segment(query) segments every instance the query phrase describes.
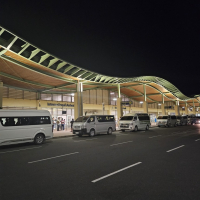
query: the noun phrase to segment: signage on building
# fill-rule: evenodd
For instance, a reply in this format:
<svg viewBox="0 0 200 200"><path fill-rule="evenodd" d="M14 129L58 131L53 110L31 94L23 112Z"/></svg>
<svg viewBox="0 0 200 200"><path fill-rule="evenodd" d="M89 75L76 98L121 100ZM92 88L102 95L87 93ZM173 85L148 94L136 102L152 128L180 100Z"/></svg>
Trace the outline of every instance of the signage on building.
<svg viewBox="0 0 200 200"><path fill-rule="evenodd" d="M47 103L47 106L52 106L50 107L55 106L68 107L74 107L74 104L66 103Z"/></svg>

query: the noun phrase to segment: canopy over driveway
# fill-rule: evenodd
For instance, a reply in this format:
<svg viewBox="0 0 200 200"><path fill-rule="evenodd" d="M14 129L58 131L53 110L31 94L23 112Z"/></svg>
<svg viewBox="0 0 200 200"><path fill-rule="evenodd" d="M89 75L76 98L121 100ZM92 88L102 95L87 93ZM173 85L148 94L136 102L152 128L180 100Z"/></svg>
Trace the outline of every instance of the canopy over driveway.
<svg viewBox="0 0 200 200"><path fill-rule="evenodd" d="M136 101L146 101L150 103L169 101L180 102L176 105L184 106L186 102L190 106L198 108L200 104L200 96L196 95L193 97L188 97L183 94L171 83L161 78L152 76L146 76L127 78L112 77L89 71L58 58L40 49L12 33L0 26L0 81L6 86L13 87L19 89L37 92L54 93L75 93L77 89L76 88L77 83L82 82L83 86L83 90L100 89L113 91L117 91L120 86L121 95L122 94Z"/></svg>

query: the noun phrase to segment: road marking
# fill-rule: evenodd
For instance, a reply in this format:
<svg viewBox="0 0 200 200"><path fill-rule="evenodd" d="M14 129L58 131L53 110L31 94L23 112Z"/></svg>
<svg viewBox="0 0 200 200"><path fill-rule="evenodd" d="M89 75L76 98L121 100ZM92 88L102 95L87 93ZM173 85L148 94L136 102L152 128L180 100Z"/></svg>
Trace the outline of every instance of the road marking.
<svg viewBox="0 0 200 200"><path fill-rule="evenodd" d="M148 138L153 138L158 137L163 135L157 135L159 136L154 136Z"/></svg>
<svg viewBox="0 0 200 200"><path fill-rule="evenodd" d="M198 139L194 141L199 141L200 139Z"/></svg>
<svg viewBox="0 0 200 200"><path fill-rule="evenodd" d="M52 159L66 156L76 154L80 152L73 152L75 153L71 153L58 156L48 158L34 161L28 162L29 164L43 161Z"/></svg>
<svg viewBox="0 0 200 200"><path fill-rule="evenodd" d="M95 138L91 139L88 139L75 141L73 142L79 142L91 140L97 139L99 138Z"/></svg>
<svg viewBox="0 0 200 200"><path fill-rule="evenodd" d="M23 151L31 149L40 148L43 146L39 146L41 147L36 147L23 149L16 150L3 152L0 152L0 154L14 152L19 151Z"/></svg>
<svg viewBox="0 0 200 200"><path fill-rule="evenodd" d="M115 144L109 145L112 146L119 145L132 142L134 141L126 141L128 142L124 142Z"/></svg>
<svg viewBox="0 0 200 200"><path fill-rule="evenodd" d="M102 177L94 180L90 182L93 182L94 183L106 178L120 172L132 167L133 167L142 163L143 162L138 162L134 164L121 169L109 174Z"/></svg>
<svg viewBox="0 0 200 200"><path fill-rule="evenodd" d="M182 145L180 146L175 148L167 151L165 152L170 152L180 148L185 146L186 145Z"/></svg>

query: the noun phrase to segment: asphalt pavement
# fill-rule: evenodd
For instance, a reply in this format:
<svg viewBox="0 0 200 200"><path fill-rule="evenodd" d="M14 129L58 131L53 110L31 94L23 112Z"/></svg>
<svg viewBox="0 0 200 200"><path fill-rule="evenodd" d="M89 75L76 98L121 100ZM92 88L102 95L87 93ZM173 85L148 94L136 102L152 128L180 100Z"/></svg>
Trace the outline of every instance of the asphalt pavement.
<svg viewBox="0 0 200 200"><path fill-rule="evenodd" d="M73 199L71 200L93 199L97 200L102 199L120 199L156 200L191 199L193 200L200 199L200 175L199 171L200 167L200 125L194 125L192 126L184 126L165 128L154 127L147 131L129 132L115 132L111 135L101 135L93 137L83 136L85 137L72 137L58 138L47 141L41 146L27 143L25 144L5 146L0 147L0 200L21 200L25 199L30 200L47 200L58 200Z"/></svg>

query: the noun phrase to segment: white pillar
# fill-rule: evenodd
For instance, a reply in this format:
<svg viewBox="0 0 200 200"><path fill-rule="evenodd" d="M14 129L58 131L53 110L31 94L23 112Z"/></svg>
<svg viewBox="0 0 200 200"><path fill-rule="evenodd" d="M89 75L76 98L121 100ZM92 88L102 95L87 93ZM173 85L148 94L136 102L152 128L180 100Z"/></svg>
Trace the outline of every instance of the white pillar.
<svg viewBox="0 0 200 200"><path fill-rule="evenodd" d="M0 82L0 109L4 108L3 107L3 82Z"/></svg>
<svg viewBox="0 0 200 200"><path fill-rule="evenodd" d="M188 106L186 101L185 106L185 115L188 115Z"/></svg>
<svg viewBox="0 0 200 200"><path fill-rule="evenodd" d="M120 85L119 83L118 86L118 92L117 105L117 115L118 119L123 116L123 113L121 99Z"/></svg>
<svg viewBox="0 0 200 200"><path fill-rule="evenodd" d="M179 101L176 101L176 105L174 106L175 110L175 115L180 115L179 106Z"/></svg>
<svg viewBox="0 0 200 200"><path fill-rule="evenodd" d="M79 82L78 80L77 86L77 90L74 96L74 116L76 120L79 116L83 116L83 104L82 97L83 87L82 82Z"/></svg>
<svg viewBox="0 0 200 200"><path fill-rule="evenodd" d="M144 113L148 113L148 104L146 96L146 86L144 83L143 88L144 96L143 109Z"/></svg>

